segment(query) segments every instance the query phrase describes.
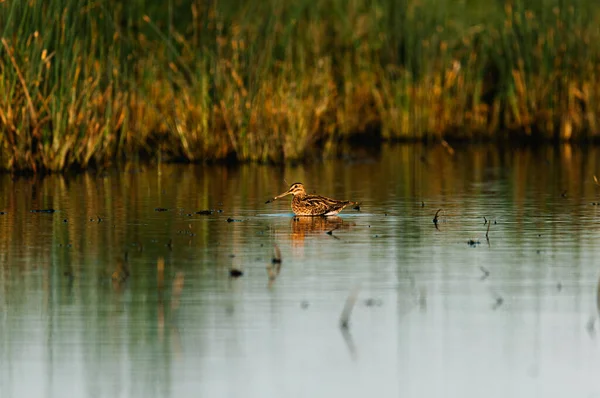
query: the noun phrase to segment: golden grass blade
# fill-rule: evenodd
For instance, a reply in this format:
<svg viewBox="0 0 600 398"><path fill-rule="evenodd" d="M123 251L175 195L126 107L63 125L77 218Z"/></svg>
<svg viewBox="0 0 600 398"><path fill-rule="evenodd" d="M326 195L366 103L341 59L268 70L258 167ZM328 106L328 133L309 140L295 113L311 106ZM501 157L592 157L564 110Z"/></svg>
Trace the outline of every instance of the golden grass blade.
<svg viewBox="0 0 600 398"><path fill-rule="evenodd" d="M17 63L5 38L2 38L1 41L7 53L16 72L24 91L27 101L30 113L35 125L37 123L38 118L28 89L25 80L21 71L19 68Z"/></svg>

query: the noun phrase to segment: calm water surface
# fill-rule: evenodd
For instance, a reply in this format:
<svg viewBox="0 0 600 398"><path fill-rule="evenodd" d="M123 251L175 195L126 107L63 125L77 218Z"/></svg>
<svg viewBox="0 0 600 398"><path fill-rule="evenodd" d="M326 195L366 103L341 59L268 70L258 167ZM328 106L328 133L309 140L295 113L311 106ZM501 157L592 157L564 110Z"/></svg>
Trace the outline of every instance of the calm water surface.
<svg viewBox="0 0 600 398"><path fill-rule="evenodd" d="M532 150L502 150L492 147L458 148L453 156L440 147L394 146L377 153L304 166L282 167L247 165L237 167L170 165L131 167L125 170L39 179L0 177L0 262L0 397L9 397L443 397L600 397L600 343L597 294L600 269L600 191L592 176L600 174L600 150L569 147ZM309 190L333 197L361 201L361 211L346 209L339 218L293 220L288 199L266 205L264 201L288 188L286 182L303 181ZM358 296L347 332L339 328L339 317L347 297L358 290ZM272 282L267 274L276 244L283 259L280 275ZM231 267L244 271L242 278L229 278ZM32 213L31 209L57 209L54 214ZM209 215L195 214L206 209L223 210ZM438 228L431 221L440 208Z"/></svg>

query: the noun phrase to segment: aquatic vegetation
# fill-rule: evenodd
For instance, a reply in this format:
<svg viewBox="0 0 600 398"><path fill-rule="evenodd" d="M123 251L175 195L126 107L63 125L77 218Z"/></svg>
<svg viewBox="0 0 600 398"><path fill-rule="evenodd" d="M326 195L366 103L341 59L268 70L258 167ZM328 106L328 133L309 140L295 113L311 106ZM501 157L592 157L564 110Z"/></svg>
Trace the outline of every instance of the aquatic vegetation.
<svg viewBox="0 0 600 398"><path fill-rule="evenodd" d="M344 142L375 144L383 140L592 140L598 138L600 45L600 8L592 1L576 0L567 5L557 0L483 2L485 1L381 0L266 2L171 0L165 2L101 0L93 3L81 0L48 2L34 0L0 2L0 168L7 170L60 170L104 165L128 159L200 161L223 160L275 162L333 155L344 149Z"/></svg>

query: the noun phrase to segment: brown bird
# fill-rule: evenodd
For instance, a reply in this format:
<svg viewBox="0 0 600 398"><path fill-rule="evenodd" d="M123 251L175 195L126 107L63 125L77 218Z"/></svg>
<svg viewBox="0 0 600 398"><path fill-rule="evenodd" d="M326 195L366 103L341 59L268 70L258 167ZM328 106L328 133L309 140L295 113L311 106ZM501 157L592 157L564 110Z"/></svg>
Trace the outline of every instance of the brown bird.
<svg viewBox="0 0 600 398"><path fill-rule="evenodd" d="M302 183L293 183L287 191L265 202L268 203L289 195L293 195L293 199L291 203L291 207L295 215L302 216L329 216L336 215L348 205L357 205L359 202L355 202L343 200L338 200L318 195L307 194L305 189Z"/></svg>

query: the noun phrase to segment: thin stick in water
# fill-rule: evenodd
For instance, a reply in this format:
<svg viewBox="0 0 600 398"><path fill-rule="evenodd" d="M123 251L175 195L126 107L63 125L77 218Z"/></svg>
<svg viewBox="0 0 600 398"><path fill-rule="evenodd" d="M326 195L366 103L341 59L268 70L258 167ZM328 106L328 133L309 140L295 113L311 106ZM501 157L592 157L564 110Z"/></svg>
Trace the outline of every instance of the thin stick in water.
<svg viewBox="0 0 600 398"><path fill-rule="evenodd" d="M345 329L349 329L349 323L351 314L357 300L359 292L359 288L355 287L350 293L346 301L342 312L340 318L340 327Z"/></svg>
<svg viewBox="0 0 600 398"><path fill-rule="evenodd" d="M438 216L440 212L443 209L438 209L436 212L434 217L432 221L433 221L433 222L437 229L439 219Z"/></svg>

